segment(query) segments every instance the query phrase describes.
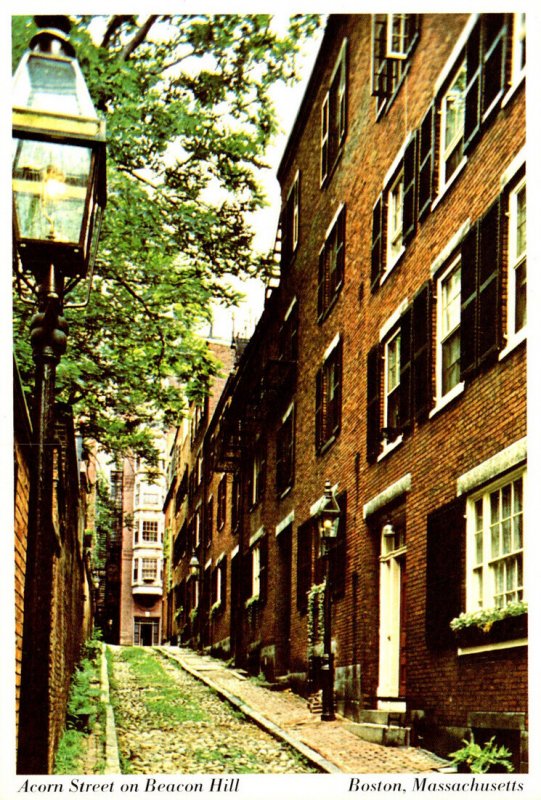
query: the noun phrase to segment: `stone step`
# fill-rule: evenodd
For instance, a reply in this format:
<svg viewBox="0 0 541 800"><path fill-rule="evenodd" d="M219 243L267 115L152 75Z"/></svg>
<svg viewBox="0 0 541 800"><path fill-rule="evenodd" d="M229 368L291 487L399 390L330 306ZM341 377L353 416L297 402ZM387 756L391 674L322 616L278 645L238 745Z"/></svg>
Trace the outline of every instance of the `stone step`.
<svg viewBox="0 0 541 800"><path fill-rule="evenodd" d="M372 709L363 709L358 712L356 721L362 723L367 723L383 725L391 725L402 726L405 722L405 712L392 712L384 710Z"/></svg>
<svg viewBox="0 0 541 800"><path fill-rule="evenodd" d="M345 727L360 738L366 741L392 747L406 747L410 745L410 736L411 728L399 725L392 725L370 722L362 722L358 723L350 722L346 722Z"/></svg>

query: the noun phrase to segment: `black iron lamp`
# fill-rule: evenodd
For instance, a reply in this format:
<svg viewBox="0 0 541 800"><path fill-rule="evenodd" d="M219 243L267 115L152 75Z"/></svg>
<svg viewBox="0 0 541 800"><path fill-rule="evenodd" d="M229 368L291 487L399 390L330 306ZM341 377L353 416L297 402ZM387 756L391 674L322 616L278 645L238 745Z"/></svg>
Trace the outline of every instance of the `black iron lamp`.
<svg viewBox="0 0 541 800"><path fill-rule="evenodd" d="M97 117L72 45L67 38L70 28L69 19L59 16L38 16L34 19L41 28L31 40L29 49L23 56L14 77L13 94L13 212L14 240L21 267L41 282L53 263L57 277L80 278L92 270L99 236L100 222L106 199L105 152L105 123Z"/></svg>
<svg viewBox="0 0 541 800"><path fill-rule="evenodd" d="M189 566L190 576L194 578L198 578L200 573L200 562L195 554L190 558Z"/></svg>
<svg viewBox="0 0 541 800"><path fill-rule="evenodd" d="M30 334L35 364L35 387L33 409L33 469L25 583L25 604L19 728L18 772L41 775L50 771L50 719L48 713L50 693L47 665L51 646L51 618L47 612L52 594L54 553L61 547L52 521L53 457L55 446L55 369L67 346L67 323L63 316L65 294L86 277L89 291L99 235L100 222L106 199L105 154L105 125L96 114L68 35L71 26L67 16L38 16L34 19L39 28L14 75L12 122L13 253L18 288L23 301L37 303Z"/></svg>
<svg viewBox="0 0 541 800"><path fill-rule="evenodd" d="M335 493L327 479L322 502L317 512L317 518L320 537L320 548L321 556L325 558L324 627L323 636L322 679L322 705L321 720L326 721L331 721L335 719L334 704L334 655L332 651L332 598L330 582L330 562L332 545L337 539L340 522L341 510L336 499Z"/></svg>

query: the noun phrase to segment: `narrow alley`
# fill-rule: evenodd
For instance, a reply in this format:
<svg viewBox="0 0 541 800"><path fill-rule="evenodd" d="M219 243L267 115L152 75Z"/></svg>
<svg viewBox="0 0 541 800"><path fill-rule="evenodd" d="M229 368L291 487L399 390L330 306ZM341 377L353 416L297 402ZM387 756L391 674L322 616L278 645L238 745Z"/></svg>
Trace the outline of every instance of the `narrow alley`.
<svg viewBox="0 0 541 800"><path fill-rule="evenodd" d="M168 660L157 651L149 648L110 647L111 697L114 709L122 773L138 774L255 773L308 773L317 771L285 744L277 740L222 701L205 685L185 671L178 663Z"/></svg>

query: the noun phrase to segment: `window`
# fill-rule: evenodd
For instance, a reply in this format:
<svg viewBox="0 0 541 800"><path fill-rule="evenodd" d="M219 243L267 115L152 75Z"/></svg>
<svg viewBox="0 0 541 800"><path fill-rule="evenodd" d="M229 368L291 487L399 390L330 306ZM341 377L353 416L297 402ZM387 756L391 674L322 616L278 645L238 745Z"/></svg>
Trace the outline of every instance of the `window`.
<svg viewBox="0 0 541 800"><path fill-rule="evenodd" d="M516 85L524 75L526 62L526 13L514 13L513 18L512 61L512 67L511 84Z"/></svg>
<svg viewBox="0 0 541 800"><path fill-rule="evenodd" d="M279 334L279 340L278 347L280 360L296 362L298 355L298 335L299 313L298 303L295 298L285 315Z"/></svg>
<svg viewBox="0 0 541 800"><path fill-rule="evenodd" d="M235 532L239 530L241 518L241 484L239 472L233 474L232 490L231 521L232 530Z"/></svg>
<svg viewBox="0 0 541 800"><path fill-rule="evenodd" d="M438 398L444 398L460 381L460 368L461 336L460 332L461 312L461 264L459 258L450 266L439 280L437 300L438 304L437 378L436 382Z"/></svg>
<svg viewBox="0 0 541 800"><path fill-rule="evenodd" d="M267 564L268 558L267 549L268 545L267 540L267 536L263 535L254 542L246 554L246 570L244 578L245 582L245 597L248 599L257 598L261 604L265 603L267 591Z"/></svg>
<svg viewBox="0 0 541 800"><path fill-rule="evenodd" d="M288 266L293 256L296 251L299 241L300 207L300 173L297 171L292 185L288 193L285 207L282 213L282 229L281 260L282 266Z"/></svg>
<svg viewBox="0 0 541 800"><path fill-rule="evenodd" d="M276 472L276 488L280 495L292 486L294 478L294 407L292 404L282 418L282 422L277 434L277 452L276 459L277 463Z"/></svg>
<svg viewBox="0 0 541 800"><path fill-rule="evenodd" d="M319 256L318 303L318 317L322 317L327 312L342 286L344 274L345 240L345 207L342 206L330 228Z"/></svg>
<svg viewBox="0 0 541 800"><path fill-rule="evenodd" d="M142 558L142 576L144 581L154 581L157 579L158 571L157 559Z"/></svg>
<svg viewBox="0 0 541 800"><path fill-rule="evenodd" d="M400 433L400 331L396 331L384 345L384 401L383 428L384 436L388 442L395 440Z"/></svg>
<svg viewBox="0 0 541 800"><path fill-rule="evenodd" d="M226 599L226 580L227 562L225 557L222 557L216 565L213 575L212 598L212 605L225 607Z"/></svg>
<svg viewBox="0 0 541 800"><path fill-rule="evenodd" d="M263 497L265 489L265 478L266 462L262 443L258 443L253 453L248 475L248 493L249 503L251 508L255 507Z"/></svg>
<svg viewBox="0 0 541 800"><path fill-rule="evenodd" d="M473 611L483 608L504 607L510 603L524 599L523 558L523 510L524 474L520 473L469 498L467 508L467 611Z"/></svg>
<svg viewBox="0 0 541 800"><path fill-rule="evenodd" d="M212 540L213 536L214 514L214 504L212 496L207 502L205 507L204 530L204 543L206 548L210 547Z"/></svg>
<svg viewBox="0 0 541 800"><path fill-rule="evenodd" d="M526 326L526 289L527 279L526 256L526 187L525 180L522 180L518 187L511 192L509 198L509 225L508 248L509 294L508 303L508 336L510 340Z"/></svg>
<svg viewBox="0 0 541 800"><path fill-rule="evenodd" d="M406 68L419 36L420 20L420 15L414 14L374 14L372 18L372 93L377 99L377 114L381 113L389 107L406 73Z"/></svg>
<svg viewBox="0 0 541 800"><path fill-rule="evenodd" d="M400 174L390 189L388 194L387 243L387 269L391 268L403 251L403 211L404 189L404 181L403 174Z"/></svg>
<svg viewBox="0 0 541 800"><path fill-rule="evenodd" d="M313 546L312 542L313 534L313 521L309 520L298 528L297 539L296 587L297 603L297 608L301 614L306 614L308 606L308 593L312 584Z"/></svg>
<svg viewBox="0 0 541 800"><path fill-rule="evenodd" d="M139 566L138 561L136 558L133 562L133 583L137 583L138 582L139 570Z"/></svg>
<svg viewBox="0 0 541 800"><path fill-rule="evenodd" d="M320 143L321 159L321 184L323 184L332 171L340 153L340 149L345 137L346 129L347 75L346 60L347 40L344 39L331 79L330 87L324 98L321 108L321 139Z"/></svg>
<svg viewBox="0 0 541 800"><path fill-rule="evenodd" d="M158 521L143 520L142 525L142 540L148 542L158 542Z"/></svg>
<svg viewBox="0 0 541 800"><path fill-rule="evenodd" d="M143 497L142 501L143 505L157 506L160 505L161 497L159 491L152 491L148 490L143 492Z"/></svg>
<svg viewBox="0 0 541 800"><path fill-rule="evenodd" d="M342 360L342 348L341 339L338 339L326 356L323 366L318 370L316 377L316 411L315 415L316 441L316 451L320 452L324 446L333 441L340 431L341 417Z"/></svg>
<svg viewBox="0 0 541 800"><path fill-rule="evenodd" d="M465 94L466 84L466 63L463 62L454 76L448 89L444 94L440 105L441 123L441 142L440 149L441 153L440 172L440 192L442 192L462 162L464 153Z"/></svg>
<svg viewBox="0 0 541 800"><path fill-rule="evenodd" d="M218 530L220 530L224 527L226 519L226 499L227 479L225 474L221 479L218 488L217 524Z"/></svg>

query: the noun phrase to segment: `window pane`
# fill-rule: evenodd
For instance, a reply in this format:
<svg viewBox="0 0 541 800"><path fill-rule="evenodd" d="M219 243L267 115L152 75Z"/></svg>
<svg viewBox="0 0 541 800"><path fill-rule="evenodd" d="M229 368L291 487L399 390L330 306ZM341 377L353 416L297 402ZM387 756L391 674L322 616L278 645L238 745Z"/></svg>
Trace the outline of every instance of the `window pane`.
<svg viewBox="0 0 541 800"><path fill-rule="evenodd" d="M442 350L442 393L445 394L458 384L460 379L460 333L458 331L453 334L443 343Z"/></svg>

